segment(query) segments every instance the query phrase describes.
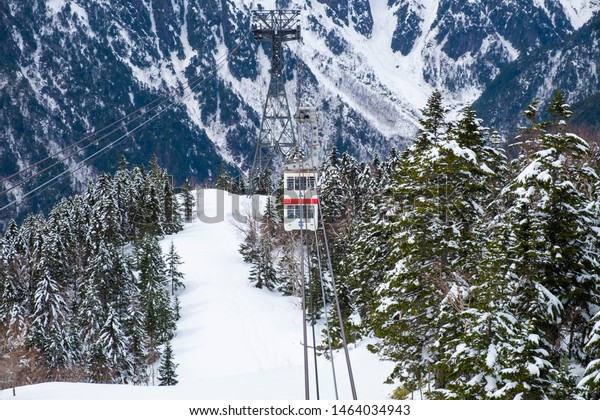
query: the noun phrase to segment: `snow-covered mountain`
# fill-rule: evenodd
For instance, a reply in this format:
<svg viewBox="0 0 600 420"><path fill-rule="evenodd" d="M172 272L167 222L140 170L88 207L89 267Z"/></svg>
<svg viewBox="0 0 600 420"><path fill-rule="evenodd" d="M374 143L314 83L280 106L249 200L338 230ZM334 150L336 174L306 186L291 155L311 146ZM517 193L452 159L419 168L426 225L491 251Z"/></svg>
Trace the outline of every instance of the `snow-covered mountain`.
<svg viewBox="0 0 600 420"><path fill-rule="evenodd" d="M291 105L308 104L319 107L324 150L334 144L363 158L388 152L391 147L404 145L416 131L419 112L433 88L441 89L448 104L455 109L475 100L507 64L564 41L600 9L598 0L512 0L508 1L414 0L138 0L134 1L72 0L5 0L0 5L0 177L4 177L53 154L143 106L149 112L157 99L169 95L172 104L154 121L83 164L77 173L44 189L44 193L23 204L27 210L44 208L64 193L80 189L96 171L115 171L120 154L133 163L144 163L155 153L180 184L187 177L201 182L213 178L222 157L246 169L251 163L269 77L269 47L254 41L250 30L250 11L259 8L301 8L302 41L286 45L285 59ZM38 186L100 150L125 133L133 131L142 119L121 126L119 132L61 163L36 181ZM15 190L17 196L34 188L28 184ZM72 151L60 152L54 160L70 155ZM15 186L17 177L4 185Z"/></svg>
<svg viewBox="0 0 600 420"><path fill-rule="evenodd" d="M576 113L572 120L578 124L593 125L600 125L597 95L600 91L600 70L597 65L600 61L600 14L596 14L593 18L571 35L566 38L564 42L534 51L530 55L521 57L504 67L496 79L489 83L477 101L476 106L484 120L506 133L515 132L517 128L516 123L524 110L523 105L530 103L537 98L546 104L554 94L558 87L564 92L567 102L573 105L573 109Z"/></svg>

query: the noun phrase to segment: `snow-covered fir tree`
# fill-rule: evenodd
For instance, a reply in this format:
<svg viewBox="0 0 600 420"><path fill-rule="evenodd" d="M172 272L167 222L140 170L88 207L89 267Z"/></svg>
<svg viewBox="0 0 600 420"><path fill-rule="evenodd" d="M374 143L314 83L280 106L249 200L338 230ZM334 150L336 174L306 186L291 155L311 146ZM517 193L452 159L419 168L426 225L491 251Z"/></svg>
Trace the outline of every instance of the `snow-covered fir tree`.
<svg viewBox="0 0 600 420"><path fill-rule="evenodd" d="M122 321L123 329L128 339L129 348L128 352L132 362L133 368L131 379L131 383L136 384L146 384L148 381L147 361L148 349L148 335L145 326L145 316L144 309L141 298L141 293L136 282L130 282L128 289L128 310Z"/></svg>
<svg viewBox="0 0 600 420"><path fill-rule="evenodd" d="M157 355L159 347L174 337L175 325L170 296L171 285L167 280L165 263L162 257L162 251L160 245L155 237L149 236L140 241L135 252L136 263L135 267L138 272L138 282L145 323L145 328L148 339L147 348L151 354Z"/></svg>
<svg viewBox="0 0 600 420"><path fill-rule="evenodd" d="M98 345L104 355L104 360L105 368L108 368L110 372L110 380L115 383L128 383L133 382L135 367L134 368L135 360L134 356L130 351L129 339L125 333L122 325L116 312L111 307L108 311L108 315L100 331L98 339Z"/></svg>
<svg viewBox="0 0 600 420"><path fill-rule="evenodd" d="M55 367L71 363L70 335L69 328L66 322L69 316L68 307L63 296L63 292L53 275L47 262L48 253L43 253L40 274L37 280L34 295L34 304L29 335L30 345L40 350L46 358L50 367Z"/></svg>
<svg viewBox="0 0 600 420"><path fill-rule="evenodd" d="M228 170L225 161L223 161L220 166L218 172L215 182L215 188L225 191L229 192L233 192L237 189L235 183Z"/></svg>
<svg viewBox="0 0 600 420"><path fill-rule="evenodd" d="M597 220L591 210L592 197L588 193L598 178L593 169L586 164L589 147L583 139L567 132L566 125L571 112L559 91L548 109L550 120L537 122L539 112L534 102L525 113L533 125L520 137L522 153L514 163L516 176L502 192L508 206L503 222L507 238L506 258L513 263L508 268L508 274L515 285L512 305L521 322L531 326L532 333L539 337L536 344L547 360L547 375L538 374L539 383L526 380L526 387L538 390L524 396L553 398L573 396L573 380L566 373L568 360L583 361L586 357L584 349L589 323L597 306L600 275L597 246Z"/></svg>
<svg viewBox="0 0 600 420"><path fill-rule="evenodd" d="M183 273L179 269L179 267L182 263L181 257L178 254L175 248L173 241L171 241L168 252L165 257L167 282L169 282L171 289L171 294L174 295L176 291L180 288L185 288L183 281L184 277Z"/></svg>
<svg viewBox="0 0 600 420"><path fill-rule="evenodd" d="M172 179L164 176L163 181L164 186L163 195L164 210L163 211L165 215L164 220L164 234L173 234L183 230L183 221L181 213L181 207L173 189Z"/></svg>
<svg viewBox="0 0 600 420"><path fill-rule="evenodd" d="M359 235L355 235L357 222L361 220L367 206L375 192L375 179L373 175L374 166L363 163L359 164L357 160L345 152L340 157L335 146L323 163L320 179L320 202L324 225L331 244L331 267L335 275L339 302L348 343L356 340L359 334L359 328L351 320L356 309L354 303L356 299L350 293L355 290L355 284L351 284L351 273L354 268L351 263L353 256L353 248ZM341 344L341 329L338 322L337 326L331 325L333 345L337 347ZM338 319L337 305L332 305L328 315L330 319ZM326 261L322 261L322 272L329 271ZM322 254L326 255L323 248Z"/></svg>
<svg viewBox="0 0 600 420"><path fill-rule="evenodd" d="M484 235L478 232L483 213L490 192L486 190L496 175L491 168L502 166L491 161L499 155L486 148L485 138L473 112L467 109L458 125L448 124L439 92L434 92L429 99L421 120L421 131L414 144L405 151L395 172L394 188L391 192L394 202L388 225L391 232L391 246L387 266L391 267L376 290L376 312L371 318L374 330L382 339L378 347L383 356L398 363L390 378L398 379L408 392L429 385L441 389L447 385L449 367L445 360L447 343L455 341L463 328L461 314L465 309L474 268L478 266L481 250L481 239Z"/></svg>
<svg viewBox="0 0 600 420"><path fill-rule="evenodd" d="M183 205L184 219L186 223L191 223L192 219L193 211L195 200L191 192L192 190L190 182L187 178L182 188L183 200Z"/></svg>
<svg viewBox="0 0 600 420"><path fill-rule="evenodd" d="M590 361L587 365L582 379L577 386L585 392L585 396L589 399L600 399L600 311L598 311L592 321L594 323L587 342L585 350L590 356Z"/></svg>
<svg viewBox="0 0 600 420"><path fill-rule="evenodd" d="M590 328L586 338L586 344L584 350L587 356L585 371L582 379L578 384L578 388L583 390L584 396L589 399L600 399L600 304L596 303L595 314L588 324ZM593 213L597 233L600 232L597 224L600 219L600 180L597 180L594 186L594 195L595 199L593 207ZM598 161L598 151L596 151L596 155L592 162L595 163L596 170L600 169ZM597 241L589 244L591 249L598 249Z"/></svg>
<svg viewBox="0 0 600 420"><path fill-rule="evenodd" d="M165 349L161 358L161 363L159 369L159 374L158 378L159 382L159 386L172 386L178 384L176 369L178 365L174 363L174 358L172 348L170 342L166 342Z"/></svg>
<svg viewBox="0 0 600 420"><path fill-rule="evenodd" d="M376 305L375 292L385 273L393 268L393 263L388 257L392 247L392 243L390 239L390 215L397 211L393 193L397 187L396 180L400 178L396 172L399 168L399 154L393 149L388 160L380 163L376 159L373 163L374 173L372 191L368 196L362 214L356 218L350 242L351 250L348 255L349 271L347 280L352 290L352 302L366 329L372 328L371 316L375 314Z"/></svg>

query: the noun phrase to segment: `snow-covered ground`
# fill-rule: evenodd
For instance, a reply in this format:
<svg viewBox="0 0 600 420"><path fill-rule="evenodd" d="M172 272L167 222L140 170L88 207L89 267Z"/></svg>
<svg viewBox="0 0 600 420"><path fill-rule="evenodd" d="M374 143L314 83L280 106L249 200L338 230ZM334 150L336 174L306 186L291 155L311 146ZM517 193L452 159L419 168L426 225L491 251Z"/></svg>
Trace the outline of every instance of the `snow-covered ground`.
<svg viewBox="0 0 600 420"><path fill-rule="evenodd" d="M205 193L205 219L212 217L222 222L208 223L197 219L180 233L164 239L163 246L166 250L172 240L184 261L182 268L186 276L186 288L180 295L182 307L177 336L173 341L179 384L171 387L87 384L79 383L48 383L16 388L14 397L11 389L0 391L0 419L22 419L59 418L63 420L98 419L167 419L188 418L195 415L213 418L223 416L224 410L232 410L239 415L244 410L259 409L321 409L321 414L309 418L330 418L337 410L352 407L350 392L343 353L339 352L334 356L341 401L322 401L334 399L330 364L323 360L319 360L319 370L321 401L304 401L302 322L298 300L252 287L247 280L249 267L243 262L237 250L242 237L232 217L232 202L237 204L238 198L208 189ZM360 401L372 409L390 407L395 410L400 407L413 418L424 419L438 418L468 420L480 419L483 412L488 420L535 415L542 419L580 417L597 409L594 401L525 401L515 402L437 401L376 401L389 398L394 386L382 384L392 368L390 363L380 361L367 350L364 342L349 351ZM221 409L220 415L193 412L199 408ZM248 200L239 197L240 205L235 207L248 208ZM314 378L311 377L311 398L315 399Z"/></svg>
<svg viewBox="0 0 600 420"><path fill-rule="evenodd" d="M184 263L180 268L185 274L186 288L180 293L181 311L177 334L172 343L176 361L179 384L171 387L86 384L76 383L47 383L16 388L14 397L11 390L0 391L0 399L74 400L304 400L303 348L301 344L302 332L302 316L298 299L255 288L248 281L249 266L244 263L238 251L242 236L232 215L232 205L243 213L250 210L250 200L214 190L205 190L200 213L202 221L197 218L180 233L166 238L162 242L165 250L173 242ZM388 398L394 387L383 383L393 367L389 363L379 361L376 356L368 352L364 342L351 349L350 354L359 399L377 400ZM352 399L343 351L335 354L335 363L340 399ZM319 363L320 393L322 399L334 399L331 364L323 358ZM311 398L315 398L315 383L311 377Z"/></svg>

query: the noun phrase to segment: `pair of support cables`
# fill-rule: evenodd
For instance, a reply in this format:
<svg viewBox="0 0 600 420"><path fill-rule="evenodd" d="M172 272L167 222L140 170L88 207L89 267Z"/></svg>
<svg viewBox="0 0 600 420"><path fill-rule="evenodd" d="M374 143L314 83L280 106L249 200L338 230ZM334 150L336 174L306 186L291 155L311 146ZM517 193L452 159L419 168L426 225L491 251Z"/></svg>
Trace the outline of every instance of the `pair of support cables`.
<svg viewBox="0 0 600 420"><path fill-rule="evenodd" d="M332 263L330 250L321 207L321 202L319 201L316 218L320 218L324 246L327 258L327 266L330 276L333 298L337 314L341 337L352 396L355 401L357 396L353 372L351 364L345 330ZM300 228L300 266L303 327L304 368L305 400L310 400L310 388L308 352L307 310L305 265L304 248L309 249L308 236L304 234L305 228ZM318 229L314 229L314 237L320 283L323 300L329 356L332 370L334 388L336 400L339 399L338 387L332 346L331 331L325 297L325 289L321 261L320 245L318 235ZM311 286L311 319L316 392L316 398L320 399L318 368L314 317L315 313L313 288ZM310 256L307 255L309 274L311 270ZM305 211L304 217L308 216Z"/></svg>

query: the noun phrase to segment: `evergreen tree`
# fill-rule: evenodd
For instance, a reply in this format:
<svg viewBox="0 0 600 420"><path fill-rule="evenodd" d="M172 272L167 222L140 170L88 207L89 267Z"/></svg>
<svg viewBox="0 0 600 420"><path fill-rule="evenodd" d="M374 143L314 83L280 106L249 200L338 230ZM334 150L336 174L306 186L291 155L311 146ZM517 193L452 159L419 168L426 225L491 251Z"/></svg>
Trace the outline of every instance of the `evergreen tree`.
<svg viewBox="0 0 600 420"><path fill-rule="evenodd" d="M24 221L19 233L18 243L16 245L22 270L19 270L19 280L25 289L24 304L28 313L33 312L33 304L37 281L41 277L44 236L46 229L46 221L40 214L36 216L28 216Z"/></svg>
<svg viewBox="0 0 600 420"><path fill-rule="evenodd" d="M177 290L182 287L185 288L183 281L184 275L178 268L182 263L181 257L177 253L173 242L171 241L170 247L165 259L166 265L166 272L167 280L171 287L171 294L174 295Z"/></svg>
<svg viewBox="0 0 600 420"><path fill-rule="evenodd" d="M586 344L584 350L587 357L585 361L587 364L583 377L577 386L584 391L584 396L589 399L600 399L600 310L598 310L598 305L594 316L587 325L592 329L586 334ZM600 218L600 180L595 182L594 194L595 200L593 208L594 219L591 223L599 232ZM600 247L598 244L598 236L595 241L591 241L588 245L590 250L598 250ZM598 166L598 160L594 163Z"/></svg>
<svg viewBox="0 0 600 420"><path fill-rule="evenodd" d="M114 383L131 383L134 376L134 365L133 358L129 350L129 341L123 330L122 326L115 311L111 307L108 311L108 315L106 320L100 331L98 339L98 347L103 354L104 363L110 374L110 381Z"/></svg>
<svg viewBox="0 0 600 420"><path fill-rule="evenodd" d="M99 343L99 337L103 324L105 314L103 304L100 298L100 293L98 279L90 273L86 275L86 279L82 287L82 297L77 316L76 323L77 330L81 332L79 358L85 363L87 379L93 382L106 382L110 376L103 367L107 364L102 349Z"/></svg>
<svg viewBox="0 0 600 420"><path fill-rule="evenodd" d="M431 382L436 389L446 389L451 368L445 360L444 348L460 339L464 320L462 315L471 289L471 279L480 262L482 233L477 233L489 193L486 189L496 176L491 168L502 166L493 162L493 158L499 155L487 150L481 130L473 113L468 109L457 127L447 123L439 92L434 92L429 100L421 121L422 128L415 143L406 150L396 171L392 192L394 214L390 218L389 226L392 245L384 266L391 267L376 290L376 312L369 318L375 331L383 339L378 347L383 356L395 361L397 365L391 376L400 380L406 390L415 390Z"/></svg>
<svg viewBox="0 0 600 420"><path fill-rule="evenodd" d="M179 298L176 294L173 300L173 316L175 321L177 321L181 319L181 306Z"/></svg>
<svg viewBox="0 0 600 420"><path fill-rule="evenodd" d="M443 235L447 230L444 224L443 206L440 184L444 185L446 179L439 167L445 163L439 155L431 152L446 149L434 148L440 141L446 141L447 137L441 128L444 124L445 112L441 106L441 95L434 91L428 102L427 108L423 111L422 130L414 144L404 154L402 171L396 173L403 178L397 180L397 187L393 193L402 210L393 226L394 234L390 265L397 267L386 278L377 290L378 310L373 319L375 332L383 338L378 350L386 357L398 363L391 376L400 379L406 389L413 390L422 386L428 378L432 361L430 357L437 332L436 319L439 313L435 310L451 287L448 283L449 277L441 260L449 250L443 248Z"/></svg>
<svg viewBox="0 0 600 420"><path fill-rule="evenodd" d="M70 352L70 346L67 327L65 324L68 319L68 308L57 283L47 268L43 268L41 275L37 282L34 299L34 310L32 315L31 328L29 334L31 346L36 348L44 354L50 367L55 367L64 365L69 363L71 357Z"/></svg>
<svg viewBox="0 0 600 420"><path fill-rule="evenodd" d="M351 274L355 267L351 265L352 256L352 248L356 239L353 233L367 208L367 204L374 193L375 181L372 171L372 166L365 164L359 164L356 159L346 153L339 156L335 147L324 162L320 179L321 183L320 192L320 206L323 213L324 227L332 245L330 250L333 270L336 275L338 296L348 342L354 341L358 335L358 326L349 321L356 310L355 305L355 297L350 295L356 285L351 285ZM339 326L332 326L332 336L336 347L341 341ZM337 308L332 306L329 317L338 320Z"/></svg>
<svg viewBox="0 0 600 420"><path fill-rule="evenodd" d="M187 178L182 188L183 192L182 191L183 197L183 204L184 218L186 223L192 223L193 208L195 200L191 192L192 191L191 186Z"/></svg>
<svg viewBox="0 0 600 420"><path fill-rule="evenodd" d="M514 310L519 319L520 334L511 337L506 358L508 362L501 375L507 383L503 389L504 393L503 397L513 399L565 399L574 397L574 383L567 370L556 358L554 344L547 339L544 334L540 334L540 325L546 323L550 319L556 321L562 310L561 305L551 293L539 283L529 282L522 282L515 290L517 296L522 298L522 302L518 302Z"/></svg>
<svg viewBox="0 0 600 420"><path fill-rule="evenodd" d="M258 260L259 238L258 226L258 222L253 218L249 218L244 237L244 239L240 246L239 251L242 256L245 263L252 264Z"/></svg>
<svg viewBox="0 0 600 420"><path fill-rule="evenodd" d="M422 111L422 116L419 120L421 127L419 134L414 144L415 151L421 151L427 149L440 140L444 140L450 127L446 120L447 110L443 105L443 99L440 90L435 90L428 99L426 106Z"/></svg>
<svg viewBox="0 0 600 420"><path fill-rule="evenodd" d="M366 329L372 328L373 323L371 318L375 313L377 302L375 292L385 273L393 268L393 261L388 258L393 246L390 233L390 214L398 211L393 192L397 190L396 179L400 178L396 173L399 168L399 155L393 150L388 160L382 163L373 162L376 174L361 217L356 219L350 241L350 251L348 255L348 275L347 280L352 292L352 301Z"/></svg>
<svg viewBox="0 0 600 420"><path fill-rule="evenodd" d="M81 194L62 201L54 208L50 215L49 223L50 229L56 233L51 235L47 247L53 251L48 254L52 256L52 270L55 278L60 279L64 294L68 299L67 303L71 314L76 318L83 295L83 289L88 263L91 259L91 254L95 248L91 247L88 234L90 225L92 210ZM75 349L79 349L77 334L72 334L73 345Z"/></svg>
<svg viewBox="0 0 600 420"><path fill-rule="evenodd" d="M164 208L159 190L155 184L151 183L146 186L147 192L141 207L142 214L141 219L140 230L138 239L148 236L162 236L164 233L163 229L164 223Z"/></svg>
<svg viewBox="0 0 600 420"><path fill-rule="evenodd" d="M235 188L235 184L227 168L225 161L222 161L218 171L217 177L215 181L215 188L225 191L230 192L234 192Z"/></svg>
<svg viewBox="0 0 600 420"><path fill-rule="evenodd" d="M254 189L253 193L263 195L271 195L273 191L273 184L271 168L265 168L263 173L259 174L257 178L254 180Z"/></svg>
<svg viewBox="0 0 600 420"><path fill-rule="evenodd" d="M497 236L489 239L487 244L488 248L482 269L469 295L469 307L460 313L463 328L461 334L443 342L438 350L442 356L439 363L444 364L447 377L445 387L430 393L429 397L463 399L562 399L571 397L569 379L565 372L555 368L550 358L550 344L536 332L536 320L549 310L556 314L560 311L559 303L552 299L547 291L533 284L516 282L511 271L511 265L506 259L504 240ZM527 316L522 316L523 309L515 297L521 296L529 305ZM446 333L442 327L442 334Z"/></svg>
<svg viewBox="0 0 600 420"><path fill-rule="evenodd" d="M506 398L505 393L500 391L506 385L502 378L502 371L511 364L506 355L510 347L509 341L519 332L520 325L508 306L513 291L507 275L508 263L505 258L505 237L496 233L485 239L484 253L479 271L472 277L468 298L458 316L462 327L459 334L450 333L450 339L440 341L436 346L436 353L440 356L437 362L446 374L444 387L433 391L428 394L430 398L476 399ZM461 302L454 290L441 305L441 312L449 312L452 320L452 304ZM446 329L451 327L453 323L442 323L440 335L446 334ZM495 233L499 229L493 222L489 223L489 234ZM446 317L440 316L441 321Z"/></svg>
<svg viewBox="0 0 600 420"><path fill-rule="evenodd" d="M116 177L124 178L128 178L127 182L122 184L123 187L120 193L130 196L125 198L124 210L127 214L126 220L131 224L129 241L135 241L142 237L145 231L146 215L146 210L144 206L147 201L146 195L148 190L147 177L143 167L137 166L130 171L126 172L118 172Z"/></svg>
<svg viewBox="0 0 600 420"><path fill-rule="evenodd" d="M584 374L584 376L579 383L578 387L584 390L587 398L596 400L600 398L600 311L598 311L593 319L593 327L588 339L585 349L586 353L591 356L591 360L587 365Z"/></svg>
<svg viewBox="0 0 600 420"><path fill-rule="evenodd" d="M171 339L174 335L175 325L170 296L170 286L165 271L165 265L160 246L156 238L148 237L141 241L136 250L137 266L139 273L138 283L140 290L140 297L143 304L143 309L146 333L148 337L148 348L151 352L158 353L158 347Z"/></svg>
<svg viewBox="0 0 600 420"><path fill-rule="evenodd" d="M169 257L171 278L167 279L164 262L156 239L141 253L148 258L133 266L140 272L137 280L122 247L130 241L149 243L151 235L177 229L181 218L169 219L168 209L176 207L167 175L158 165L157 158L151 161L148 174L140 166L129 170L123 158L114 178L101 174L95 182L91 182L84 194L61 200L52 210L48 219L38 215L27 217L20 228L13 222L9 223L4 237L0 239L0 267L3 277L0 287L0 325L6 333L10 352L28 351L39 358L33 364L46 369L48 380L63 380L71 367L81 366L85 369L86 379L94 382L147 383L147 366L155 361L158 353L157 348L173 336L175 327L173 311L179 306L171 300L170 292L179 283L181 274L176 268L180 261L173 248Z"/></svg>
<svg viewBox="0 0 600 420"><path fill-rule="evenodd" d="M360 188L360 180L368 171L362 172L356 159L345 153L339 158L337 149L333 148L323 164L320 179L320 204L326 224L330 226L331 233L338 232L345 234L350 228L355 217L359 214L366 191Z"/></svg>
<svg viewBox="0 0 600 420"><path fill-rule="evenodd" d="M23 272L28 269L21 264L21 259L19 253L19 232L15 222L11 220L8 225L1 244L1 254L0 265L4 278L1 284L0 289L2 293L0 296L0 323L4 322L11 326L8 333L10 340L18 341L19 336L26 331L26 309L25 305L26 293L25 285L22 281L23 277Z"/></svg>
<svg viewBox="0 0 600 420"><path fill-rule="evenodd" d="M100 336L111 311L121 319L126 316L131 297L128 292L132 277L119 247L106 243L95 244L97 248L88 261L81 292L82 296L76 319L78 328L82 333L79 338L81 342L80 347L81 357L85 361L90 380L100 382L111 382L114 378L115 371L110 367L100 344Z"/></svg>
<svg viewBox="0 0 600 420"><path fill-rule="evenodd" d="M44 275L43 257L44 237L46 230L46 220L40 215L34 216L30 215L24 221L20 229L12 236L6 238L7 252L7 259L4 264L7 269L3 279L4 285L3 298L7 298L4 311L8 314L8 341L22 346L29 337L32 316L36 309L35 297L38 287L38 283Z"/></svg>
<svg viewBox="0 0 600 420"><path fill-rule="evenodd" d="M112 383L113 372L108 364L104 350L100 342L98 341L91 343L84 355L86 370L86 378L89 382L96 383Z"/></svg>
<svg viewBox="0 0 600 420"><path fill-rule="evenodd" d="M164 178L166 175L162 168L160 166L157 155L153 154L150 159L149 166L150 167L149 174L149 179L152 184L157 185L162 185Z"/></svg>
<svg viewBox="0 0 600 420"><path fill-rule="evenodd" d="M93 216L92 223L89 227L89 235L93 235L89 242L109 242L116 245L124 245L124 240L121 229L122 224L121 215L119 211L119 203L111 180L107 175L103 174L98 179L96 183L87 193Z"/></svg>
<svg viewBox="0 0 600 420"><path fill-rule="evenodd" d="M275 269L274 254L274 240L278 223L276 214L270 198L268 198L265 213L260 220L250 217L246 230L244 242L240 246L240 252L243 256L244 262L251 264L249 280L258 288L267 287L270 291L277 286L278 280Z"/></svg>
<svg viewBox="0 0 600 420"><path fill-rule="evenodd" d="M341 314L341 318L344 323L345 338L347 343L355 342L360 337L360 328L351 320L356 311L355 303L351 291L352 283L348 281L352 268L350 261L351 243L348 237L350 231L335 239L336 243L332 253L332 261L334 277L336 284L337 296ZM330 323L330 334L332 341L332 347L336 348L340 348L342 344L342 338L337 305L331 305L328 316L333 322ZM326 291L333 290L333 285L328 283ZM321 295L319 290L317 297ZM333 300L333 296L328 299Z"/></svg>
<svg viewBox="0 0 600 420"><path fill-rule="evenodd" d="M592 199L587 192L598 176L587 164L589 149L587 143L577 136L566 132L566 122L570 114L569 107L563 102L561 93L557 94L548 110L552 120L534 124L531 135L525 137L522 145L525 150L515 162L518 175L505 189L504 194L510 204L506 213L506 229L512 233L508 249L508 257L515 262L512 271L519 282L532 284L535 288L545 290L557 302L558 314L552 314L548 311L538 319L538 334L551 345L551 360L558 370L565 356L582 361L585 357L584 347L587 333L587 326L594 313L598 301L600 272L597 248L592 245L597 243L596 224L591 205ZM528 111L529 118L533 121L536 116L533 104ZM523 299L522 308L530 308L529 303ZM561 342L567 343L566 354Z"/></svg>
<svg viewBox="0 0 600 420"><path fill-rule="evenodd" d="M178 384L176 369L178 365L173 362L173 353L170 342L166 342L165 349L159 369L159 386L172 386Z"/></svg>
<svg viewBox="0 0 600 420"><path fill-rule="evenodd" d="M258 259L252 269L250 275L257 288L265 287L270 290L274 289L277 285L278 280L276 275L274 259L273 260L274 250L274 243L277 227L281 225L278 223L276 213L270 197L268 197L265 212L262 218L259 229Z"/></svg>
<svg viewBox="0 0 600 420"><path fill-rule="evenodd" d="M570 265L584 273L579 279L593 277L595 257L589 254L591 237L589 212L585 217L586 223L572 224L574 214L585 215L587 207L582 195L575 192L582 173L591 174L581 164L586 147L580 140L572 138L570 143L578 153L570 153L555 140L565 135L564 124L567 108L558 97L553 106L564 113L558 121L537 122L537 108L534 102L525 114L535 123L521 137L522 153L515 163L517 175L491 207L495 220L487 226L486 257L472 278L467 309L460 314L465 331L451 340L440 340L440 353L447 356L443 363L450 368L444 389L439 390L436 396L456 398L515 398L520 399L573 398L575 390L565 359L581 357L580 347L584 333L570 322L565 322L574 311L567 310L569 293L558 288L552 277L565 272L561 260L578 249L580 264ZM578 246L572 235L567 245L570 249L565 254L552 235L566 240L569 236L560 230L569 226L584 239ZM568 187L573 195L556 194L555 186ZM549 229L549 221L557 217L562 222ZM572 166L564 173L560 167L567 162ZM594 287L586 291L593 296ZM567 209L573 216L560 212ZM578 283L574 274L572 286Z"/></svg>
<svg viewBox="0 0 600 420"><path fill-rule="evenodd" d="M138 204L137 205L140 194L136 185L140 179L139 168L128 169L126 160L122 157L120 162L119 169L115 174L113 178L114 197L118 205L119 218L121 222L120 228L125 242L132 241L136 235L136 224L138 221L136 217Z"/></svg>
<svg viewBox="0 0 600 420"><path fill-rule="evenodd" d="M175 195L172 186L171 178L164 178L164 185L163 195L164 199L164 227L163 229L165 234L175 234L183 229L180 204Z"/></svg>
<svg viewBox="0 0 600 420"><path fill-rule="evenodd" d="M129 346L128 352L131 357L133 368L133 373L130 381L135 384L145 384L148 382L147 363L146 359L148 352L147 343L148 345L148 335L145 328L145 317L144 306L140 295L140 291L136 283L130 282L128 290L128 309L127 313L123 318L123 329L127 337Z"/></svg>

